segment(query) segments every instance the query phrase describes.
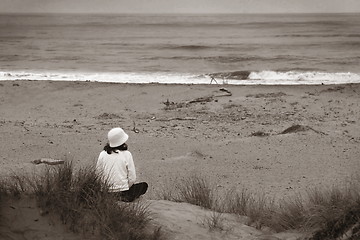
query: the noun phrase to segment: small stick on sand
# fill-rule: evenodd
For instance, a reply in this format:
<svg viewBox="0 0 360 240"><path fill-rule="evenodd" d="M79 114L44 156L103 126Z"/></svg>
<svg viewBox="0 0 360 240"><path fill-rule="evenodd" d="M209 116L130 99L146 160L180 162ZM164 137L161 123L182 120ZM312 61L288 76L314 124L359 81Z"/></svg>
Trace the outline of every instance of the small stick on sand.
<svg viewBox="0 0 360 240"><path fill-rule="evenodd" d="M173 118L163 119L156 119L156 121L170 121L174 120L185 121L197 120L197 118L195 117L185 117L183 118L177 117Z"/></svg>
<svg viewBox="0 0 360 240"><path fill-rule="evenodd" d="M139 133L140 132L139 129L136 128L136 124L134 120L133 122L133 129L132 129L135 133Z"/></svg>

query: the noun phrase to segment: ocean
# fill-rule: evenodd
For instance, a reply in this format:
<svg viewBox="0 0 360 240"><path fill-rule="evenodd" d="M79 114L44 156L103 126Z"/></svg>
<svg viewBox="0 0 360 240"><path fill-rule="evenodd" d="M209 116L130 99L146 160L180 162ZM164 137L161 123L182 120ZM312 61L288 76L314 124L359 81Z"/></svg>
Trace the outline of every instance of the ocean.
<svg viewBox="0 0 360 240"><path fill-rule="evenodd" d="M157 83L210 84L212 77L219 84L324 84L360 83L360 14L287 14L177 15L133 15L39 14L26 15L22 14L1 14L0 19L0 80L46 80L91 81L141 83Z"/></svg>

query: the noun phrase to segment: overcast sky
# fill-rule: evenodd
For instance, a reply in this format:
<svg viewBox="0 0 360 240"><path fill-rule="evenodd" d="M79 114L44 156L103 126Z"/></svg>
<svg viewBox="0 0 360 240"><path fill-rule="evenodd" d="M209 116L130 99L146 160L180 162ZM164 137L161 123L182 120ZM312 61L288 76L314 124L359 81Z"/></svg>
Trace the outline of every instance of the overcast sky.
<svg viewBox="0 0 360 240"><path fill-rule="evenodd" d="M302 12L309 13L314 12L318 13L339 12L360 12L360 0L0 0L0 12L41 12L94 13L285 13Z"/></svg>

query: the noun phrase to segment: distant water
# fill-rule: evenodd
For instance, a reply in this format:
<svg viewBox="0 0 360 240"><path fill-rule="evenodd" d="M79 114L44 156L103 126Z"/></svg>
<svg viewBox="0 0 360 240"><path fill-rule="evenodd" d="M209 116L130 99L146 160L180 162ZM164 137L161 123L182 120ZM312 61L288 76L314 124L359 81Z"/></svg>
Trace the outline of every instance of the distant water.
<svg viewBox="0 0 360 240"><path fill-rule="evenodd" d="M305 14L271 15L86 15L62 14L52 15L0 15L0 80L14 79L49 80L130 82L137 83L159 82L164 83L209 83L212 76L218 83L241 84L308 84L360 82L360 14Z"/></svg>

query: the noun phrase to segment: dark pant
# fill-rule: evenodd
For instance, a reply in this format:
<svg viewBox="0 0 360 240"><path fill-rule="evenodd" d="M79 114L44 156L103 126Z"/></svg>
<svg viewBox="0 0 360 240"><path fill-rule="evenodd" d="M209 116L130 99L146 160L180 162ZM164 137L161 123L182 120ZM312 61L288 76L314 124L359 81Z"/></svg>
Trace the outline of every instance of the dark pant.
<svg viewBox="0 0 360 240"><path fill-rule="evenodd" d="M145 182L139 182L141 183L136 183L131 186L129 190L125 191L118 192L117 194L121 200L122 201L127 202L131 202L138 198L142 195L145 194L148 188L148 184Z"/></svg>

